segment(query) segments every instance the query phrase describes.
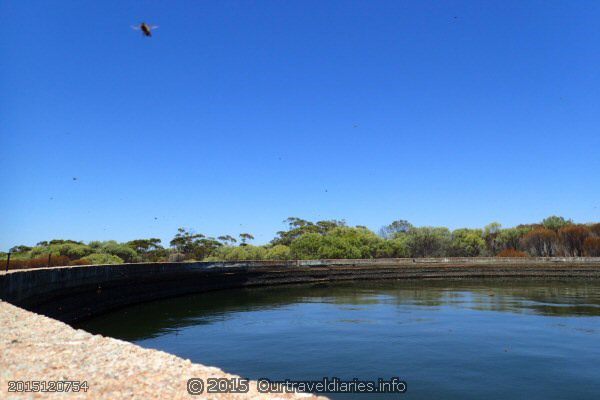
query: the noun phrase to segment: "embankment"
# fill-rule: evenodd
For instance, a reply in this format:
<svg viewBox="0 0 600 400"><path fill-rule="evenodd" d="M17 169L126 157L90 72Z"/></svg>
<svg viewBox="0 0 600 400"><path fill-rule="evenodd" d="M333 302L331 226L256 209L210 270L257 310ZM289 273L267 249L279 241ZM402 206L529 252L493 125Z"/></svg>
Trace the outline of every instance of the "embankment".
<svg viewBox="0 0 600 400"><path fill-rule="evenodd" d="M432 258L426 259L321 260L289 261L208 262L129 264L102 266L80 266L14 271L0 275L0 298L18 306L69 323L130 304L192 293L232 288L327 281L377 279L450 279L527 277L545 279L568 278L600 278L600 258Z"/></svg>

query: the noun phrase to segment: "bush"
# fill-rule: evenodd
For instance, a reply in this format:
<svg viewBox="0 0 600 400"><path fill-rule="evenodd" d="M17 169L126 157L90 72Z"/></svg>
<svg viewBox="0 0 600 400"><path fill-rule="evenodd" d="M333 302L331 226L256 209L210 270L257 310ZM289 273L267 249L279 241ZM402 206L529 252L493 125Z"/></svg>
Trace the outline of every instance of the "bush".
<svg viewBox="0 0 600 400"><path fill-rule="evenodd" d="M266 250L266 259L271 260L289 260L291 257L291 252L289 247L284 245L276 245Z"/></svg>
<svg viewBox="0 0 600 400"><path fill-rule="evenodd" d="M383 240L376 244L375 248L374 257L377 258L404 258L409 256L408 249L404 241L400 239L389 239L387 240Z"/></svg>
<svg viewBox="0 0 600 400"><path fill-rule="evenodd" d="M168 258L168 262L183 262L185 259L185 254L177 252L169 254Z"/></svg>
<svg viewBox="0 0 600 400"><path fill-rule="evenodd" d="M114 255L108 254L99 253L95 253L77 261L84 263L83 265L91 265L114 264L121 264L125 261L119 257Z"/></svg>
<svg viewBox="0 0 600 400"><path fill-rule="evenodd" d="M524 252L512 248L508 248L508 249L503 250L499 253L498 253L497 257L528 257L528 254Z"/></svg>
<svg viewBox="0 0 600 400"><path fill-rule="evenodd" d="M568 225L559 229L558 234L565 253L568 256L583 256L584 250L583 246L586 238L591 235L589 228L583 225Z"/></svg>
<svg viewBox="0 0 600 400"><path fill-rule="evenodd" d="M522 238L534 228L527 226L522 225L517 227L513 228L502 229L499 233L497 240L498 240L500 246L505 249L512 249L519 250L520 248Z"/></svg>
<svg viewBox="0 0 600 400"><path fill-rule="evenodd" d="M11 258L9 266L10 270L17 269L40 268L44 268L49 266L64 266L71 265L71 261L68 257L64 256L52 256L50 259L50 265L48 263L48 256L43 256L30 259L15 259ZM4 269L5 265L2 266Z"/></svg>
<svg viewBox="0 0 600 400"><path fill-rule="evenodd" d="M320 253L319 249L323 246L323 236L317 233L308 233L299 237L293 241L290 246L291 252L293 259L316 259L320 258Z"/></svg>
<svg viewBox="0 0 600 400"><path fill-rule="evenodd" d="M449 255L455 257L475 257L480 255L485 249L486 243L482 236L483 234L482 230L470 229L458 229L452 232L452 237L448 252Z"/></svg>
<svg viewBox="0 0 600 400"><path fill-rule="evenodd" d="M80 260L75 260L70 262L70 265L76 266L89 265L90 265L90 262L88 260L84 259L78 259Z"/></svg>
<svg viewBox="0 0 600 400"><path fill-rule="evenodd" d="M552 230L557 231L560 229L573 223L574 222L570 220L566 220L565 218L558 216L552 216L545 218L542 222L542 224L544 228Z"/></svg>
<svg viewBox="0 0 600 400"><path fill-rule="evenodd" d="M584 254L587 256L594 257L600 257L600 237L588 237L584 242L583 246L584 250Z"/></svg>
<svg viewBox="0 0 600 400"><path fill-rule="evenodd" d="M319 259L347 259L370 258L370 254L368 254L369 247L363 248L362 246L358 246L343 238L339 237L325 236L319 249L317 254Z"/></svg>
<svg viewBox="0 0 600 400"><path fill-rule="evenodd" d="M522 247L526 249L528 253L534 256L550 257L555 255L558 242L558 236L554 231L546 228L536 228L525 235L522 239Z"/></svg>
<svg viewBox="0 0 600 400"><path fill-rule="evenodd" d="M406 239L406 243L411 257L442 257L447 254L447 250L451 242L451 233L447 228L441 227L421 227L417 228L412 228L407 234L402 234Z"/></svg>
<svg viewBox="0 0 600 400"><path fill-rule="evenodd" d="M119 257L120 259L128 262L132 262L136 261L138 257L137 253L134 249L129 246L125 244L121 244L115 241L108 241L104 242L95 242L94 244L97 248L96 253L102 253ZM92 243L89 244L92 245Z"/></svg>
<svg viewBox="0 0 600 400"><path fill-rule="evenodd" d="M54 256L65 256L72 260L76 260L85 257L93 252L93 248L84 244L71 241L51 241L49 245L37 246L32 249L30 253L32 258L41 257L44 255L51 254Z"/></svg>
<svg viewBox="0 0 600 400"><path fill-rule="evenodd" d="M213 261L221 260L228 261L236 261L259 260L265 260L268 251L263 247L246 244L246 245L237 247L229 246L223 246L216 249L213 254L208 260Z"/></svg>

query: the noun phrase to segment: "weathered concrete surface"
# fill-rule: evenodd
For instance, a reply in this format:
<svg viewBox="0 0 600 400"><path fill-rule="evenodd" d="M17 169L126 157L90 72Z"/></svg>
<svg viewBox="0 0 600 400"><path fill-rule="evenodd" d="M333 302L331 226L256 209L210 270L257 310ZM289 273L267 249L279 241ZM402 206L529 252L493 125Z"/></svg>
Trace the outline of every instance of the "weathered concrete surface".
<svg viewBox="0 0 600 400"><path fill-rule="evenodd" d="M91 334L81 330L76 330L61 322L29 312L4 302L0 302L0 399L50 398L71 399L192 399L196 398L227 399L296 399L319 398L305 394L258 394L255 382L249 384L250 391L246 394L215 394L199 396L190 396L187 391L187 380L191 378L227 378L237 378L217 368L200 365L160 351L145 349L123 341ZM89 388L87 392L51 393L7 393L8 381L29 381L87 381Z"/></svg>
<svg viewBox="0 0 600 400"><path fill-rule="evenodd" d="M239 262L213 263L209 262L130 264L103 266L81 266L28 270L19 270L0 275L0 299L62 321L71 322L134 303L204 291L241 287L336 280L373 279L432 279L455 278L522 277L562 278L574 277L585 278L600 278L600 258L442 258L436 259L316 260L305 261Z"/></svg>

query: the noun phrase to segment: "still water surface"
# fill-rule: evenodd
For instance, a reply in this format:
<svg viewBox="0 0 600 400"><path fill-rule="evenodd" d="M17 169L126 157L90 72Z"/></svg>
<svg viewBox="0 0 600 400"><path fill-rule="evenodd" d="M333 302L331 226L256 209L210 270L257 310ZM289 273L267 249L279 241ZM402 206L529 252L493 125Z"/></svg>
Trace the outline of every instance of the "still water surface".
<svg viewBox="0 0 600 400"><path fill-rule="evenodd" d="M230 290L169 299L134 306L104 315L80 324L79 328L133 342L144 347L158 349L252 379L260 378L306 380L333 376L345 379L373 380L398 376L407 382L408 390L404 395L329 394L330 398L485 399L600 399L600 281L510 281L457 282L361 282Z"/></svg>

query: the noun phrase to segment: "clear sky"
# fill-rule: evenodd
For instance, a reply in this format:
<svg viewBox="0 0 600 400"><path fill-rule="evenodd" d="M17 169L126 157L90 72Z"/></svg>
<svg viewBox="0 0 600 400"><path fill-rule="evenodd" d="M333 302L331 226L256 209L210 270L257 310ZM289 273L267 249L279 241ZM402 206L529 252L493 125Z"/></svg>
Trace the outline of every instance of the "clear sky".
<svg viewBox="0 0 600 400"><path fill-rule="evenodd" d="M181 225L209 235L254 233L258 244L270 240L288 215L311 219L342 219L375 229L395 219L407 219L416 225L481 226L495 220L507 227L557 214L582 222L600 219L600 1L425 1L313 1L301 0L279 1L92 1L2 0L0 6L0 178L3 185L0 201L0 249L54 238L92 240L160 237L167 242ZM129 26L144 21L160 26L150 39Z"/></svg>

